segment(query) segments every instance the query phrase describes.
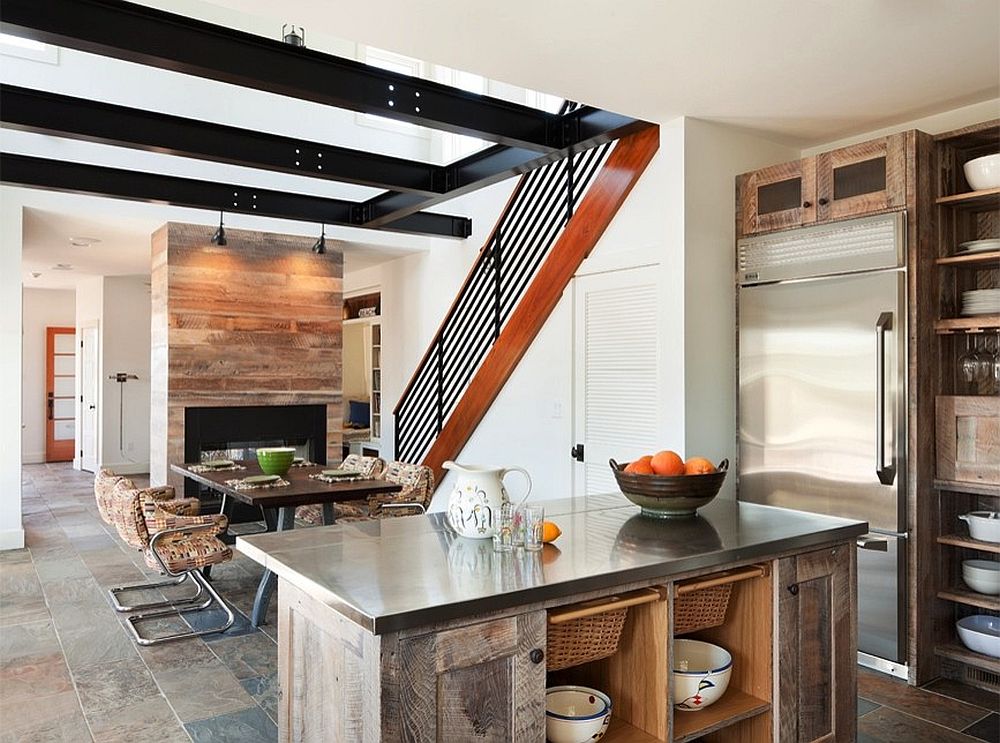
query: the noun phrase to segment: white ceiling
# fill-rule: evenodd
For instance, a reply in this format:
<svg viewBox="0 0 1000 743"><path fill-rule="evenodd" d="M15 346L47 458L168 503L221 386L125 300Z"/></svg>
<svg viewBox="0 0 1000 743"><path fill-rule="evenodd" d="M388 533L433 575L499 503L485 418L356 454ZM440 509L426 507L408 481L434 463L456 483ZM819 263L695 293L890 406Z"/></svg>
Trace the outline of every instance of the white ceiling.
<svg viewBox="0 0 1000 743"><path fill-rule="evenodd" d="M150 235L172 216L168 213L139 215L109 214L94 216L82 211L60 211L26 207L23 211L22 233L23 237L22 278L25 288L74 289L80 280L91 276L148 275L150 271ZM374 266L414 252L414 248L336 240L336 245L345 251L345 273ZM88 247L76 247L69 242L71 237L96 238L100 241ZM54 270L54 266L60 263L72 265L72 270ZM293 234L303 234L299 229Z"/></svg>
<svg viewBox="0 0 1000 743"><path fill-rule="evenodd" d="M762 131L807 146L998 96L1000 85L1000 3L995 0L706 0L629 0L615 3L593 0L511 0L496 4L463 0L382 0L378 2L283 0L278 18L272 0L214 0L217 5L265 17L303 25L310 32L334 35L658 122L682 115L711 119ZM170 0L155 3L169 8Z"/></svg>

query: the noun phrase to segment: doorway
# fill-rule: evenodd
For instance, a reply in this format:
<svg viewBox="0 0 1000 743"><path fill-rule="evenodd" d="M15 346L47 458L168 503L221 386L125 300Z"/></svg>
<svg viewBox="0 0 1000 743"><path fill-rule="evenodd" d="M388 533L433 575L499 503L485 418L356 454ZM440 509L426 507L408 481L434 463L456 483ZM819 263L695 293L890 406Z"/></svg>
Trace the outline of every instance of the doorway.
<svg viewBox="0 0 1000 743"><path fill-rule="evenodd" d="M97 326L81 327L80 360L81 391L80 404L80 466L84 471L97 472L99 458L97 449L98 443L97 427L99 419L98 412L99 380L99 338Z"/></svg>
<svg viewBox="0 0 1000 743"><path fill-rule="evenodd" d="M574 439L576 443L572 492L581 495L616 492L618 488L608 463L610 458L624 462L655 451L662 440L664 414L661 410L663 310L655 267L645 266L576 277L574 281Z"/></svg>
<svg viewBox="0 0 1000 743"><path fill-rule="evenodd" d="M46 439L45 462L71 461L74 455L76 416L75 411L76 337L74 327L46 327Z"/></svg>

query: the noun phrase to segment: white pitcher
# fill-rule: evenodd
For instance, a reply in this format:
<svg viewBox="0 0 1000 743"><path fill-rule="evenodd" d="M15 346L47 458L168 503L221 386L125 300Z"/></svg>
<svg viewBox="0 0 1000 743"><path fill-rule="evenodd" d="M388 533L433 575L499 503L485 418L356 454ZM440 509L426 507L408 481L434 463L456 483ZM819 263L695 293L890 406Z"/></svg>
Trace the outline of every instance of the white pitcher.
<svg viewBox="0 0 1000 743"><path fill-rule="evenodd" d="M459 464L453 461L447 461L442 465L444 469L456 471L456 481L449 498L447 515L449 524L459 536L483 539L492 538L496 532L496 523L501 505L510 501L502 479L510 472L517 472L523 475L527 483L527 490L519 502L518 507L526 501L531 490L531 478L527 471L520 467L503 467Z"/></svg>

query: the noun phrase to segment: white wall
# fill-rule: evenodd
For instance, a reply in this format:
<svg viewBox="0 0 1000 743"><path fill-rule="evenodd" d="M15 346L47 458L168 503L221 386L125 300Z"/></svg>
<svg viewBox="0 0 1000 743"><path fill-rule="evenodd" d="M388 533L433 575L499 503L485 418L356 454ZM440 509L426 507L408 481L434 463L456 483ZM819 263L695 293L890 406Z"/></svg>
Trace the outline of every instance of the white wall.
<svg viewBox="0 0 1000 743"><path fill-rule="evenodd" d="M705 456L715 462L727 457L735 471L737 446L736 413L737 371L735 321L735 177L741 173L799 157L797 149L766 140L738 129L695 119L685 121L684 165L685 212L684 217L684 397L685 425L684 450L687 456ZM722 495L735 498L735 472L726 479Z"/></svg>
<svg viewBox="0 0 1000 743"><path fill-rule="evenodd" d="M91 326L98 327L98 401L97 464L125 474L148 472L149 465L151 309L150 290L145 276L123 276L119 277L95 277L82 280L78 285L76 295L77 334L81 336L81 328ZM118 372L138 375L139 379L126 382L122 388L107 377ZM124 423L121 443L119 437L120 395L124 393ZM80 451L82 430L77 426L77 450ZM78 367L77 381L79 398L80 372ZM77 459L74 463L77 468L81 465Z"/></svg>
<svg viewBox="0 0 1000 743"><path fill-rule="evenodd" d="M101 338L102 374L101 437L101 464L120 473L148 473L150 457L150 419L151 299L147 276L125 276L104 278L102 333ZM122 386L107 377L119 372L137 375L139 380L130 380ZM120 437L119 420L122 409L124 413Z"/></svg>
<svg viewBox="0 0 1000 743"><path fill-rule="evenodd" d="M677 119L661 125L660 150L577 275L588 275L643 265L655 272L662 287L667 322L662 338L661 426L663 447L719 459L735 451L734 296L734 178L740 172L772 162L797 157L797 151L732 128L689 119ZM568 453L573 441L573 300L570 286L458 459L464 462L523 465L533 474L536 499L565 497L572 492L573 465ZM345 288L350 291L377 284L382 285L386 404L391 407L432 337L475 255L462 249L410 256L345 276ZM490 229L498 211L495 205L491 217L476 218L479 230ZM435 510L446 506L447 481L434 503Z"/></svg>
<svg viewBox="0 0 1000 743"><path fill-rule="evenodd" d="M46 443L46 327L75 327L75 296L74 291L24 288L22 310L23 316L22 369L22 436L21 451L23 463L40 463L45 461Z"/></svg>
<svg viewBox="0 0 1000 743"><path fill-rule="evenodd" d="M0 357L0 475L0 550L21 548L25 542L21 518L21 365L22 353L21 344L22 322L20 270L22 234L22 213L16 199L12 198L11 189L0 186L0 301L5 309L0 315L0 346L6 350Z"/></svg>

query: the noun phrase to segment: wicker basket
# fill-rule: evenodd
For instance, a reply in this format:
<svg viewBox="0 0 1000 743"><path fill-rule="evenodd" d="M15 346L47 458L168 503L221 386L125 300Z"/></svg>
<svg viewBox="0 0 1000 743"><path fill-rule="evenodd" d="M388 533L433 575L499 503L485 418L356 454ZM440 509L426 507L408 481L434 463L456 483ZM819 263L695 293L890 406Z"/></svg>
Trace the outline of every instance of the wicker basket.
<svg viewBox="0 0 1000 743"><path fill-rule="evenodd" d="M725 620L733 583L706 588L676 597L674 603L674 635L680 635L722 625Z"/></svg>
<svg viewBox="0 0 1000 743"><path fill-rule="evenodd" d="M608 657L616 653L628 610L624 608L578 619L563 623L548 626L547 645L547 670L555 671Z"/></svg>

